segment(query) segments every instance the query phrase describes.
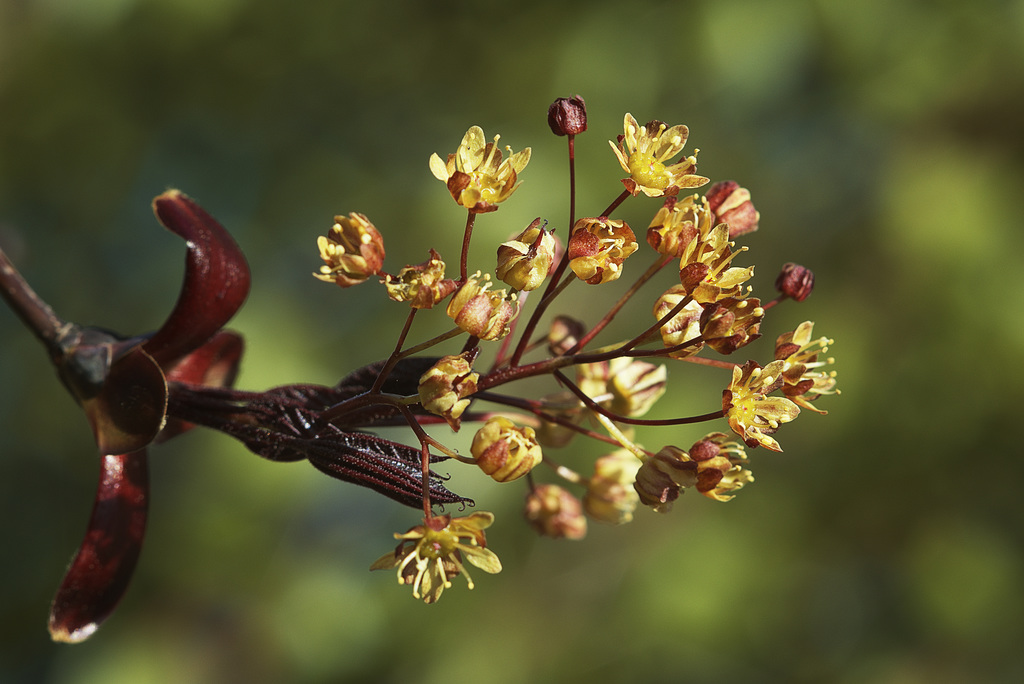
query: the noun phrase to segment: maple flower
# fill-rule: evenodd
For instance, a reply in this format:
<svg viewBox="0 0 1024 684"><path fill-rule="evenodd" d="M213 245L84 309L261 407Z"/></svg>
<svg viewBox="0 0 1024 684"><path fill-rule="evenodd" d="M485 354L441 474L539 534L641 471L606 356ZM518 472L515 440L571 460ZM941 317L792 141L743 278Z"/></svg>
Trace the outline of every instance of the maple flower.
<svg viewBox="0 0 1024 684"><path fill-rule="evenodd" d="M737 237L757 230L760 216L752 203L750 192L734 181L724 181L714 184L707 192L705 197L718 222L727 223L729 227L729 236L732 240Z"/></svg>
<svg viewBox="0 0 1024 684"><path fill-rule="evenodd" d="M676 258L681 257L686 249L696 240L705 238L713 227L713 214L706 199L695 194L679 200L675 197L668 197L651 222L646 235L647 242L659 253Z"/></svg>
<svg viewBox="0 0 1024 684"><path fill-rule="evenodd" d="M838 394L835 370L827 372L821 368L834 363L834 359L830 357L819 360L819 355L828 352L828 346L835 342L827 337L811 338L814 322L806 321L799 325L795 331L783 334L777 340L775 348L775 359L784 361L782 376L785 382L782 388L783 394L800 406L823 415L828 412L813 406L810 402L821 395Z"/></svg>
<svg viewBox="0 0 1024 684"><path fill-rule="evenodd" d="M437 601L445 588L452 587L450 579L460 574L464 575L471 590L474 584L462 560L464 554L467 561L487 573L494 574L501 572L501 563L496 554L486 548L486 538L483 531L494 522L493 514L481 511L465 517L453 518L447 515L432 517L404 533L394 535L400 542L393 552L384 555L371 565L371 570L397 568L398 583L412 585L414 598L420 599L429 604Z"/></svg>
<svg viewBox="0 0 1024 684"><path fill-rule="evenodd" d="M755 480L750 471L743 467L747 457L741 444L728 440L723 432L710 433L690 447L689 452L674 446L666 446L654 455L643 458L643 464L637 474L635 486L642 502L657 512L668 512L683 489L693 487L709 498L724 502L733 498L732 492Z"/></svg>
<svg viewBox="0 0 1024 684"><path fill-rule="evenodd" d="M496 416L491 418L476 432L471 447L471 452L478 466L496 482L506 482L518 479L529 472L542 461L542 450L537 441L535 431L529 426L518 426L506 417Z"/></svg>
<svg viewBox="0 0 1024 684"><path fill-rule="evenodd" d="M708 346L723 354L730 354L760 337L760 326L765 313L758 298L743 299L727 298L705 307L700 319L701 332Z"/></svg>
<svg viewBox="0 0 1024 684"><path fill-rule="evenodd" d="M692 295L700 304L709 304L728 297L743 297L742 285L753 276L754 267L739 268L729 266L736 255L747 250L745 246L734 252L732 248L735 244L730 242L727 224L718 224L706 235L690 243L683 251L680 261L680 281L687 293Z"/></svg>
<svg viewBox="0 0 1024 684"><path fill-rule="evenodd" d="M632 418L643 416L666 391L667 377L667 370L664 366L626 357L617 357L610 360L579 365L577 369L578 385L584 393L616 414Z"/></svg>
<svg viewBox="0 0 1024 684"><path fill-rule="evenodd" d="M521 233L513 239L500 245L497 251L497 263L496 276L516 290L530 291L539 287L547 276L558 250L558 245L552 231L547 231L541 224L541 219L537 218Z"/></svg>
<svg viewBox="0 0 1024 684"><path fill-rule="evenodd" d="M626 222L605 217L581 218L574 225L568 242L567 251L570 267L579 278L590 284L601 284L617 280L622 275L622 265L625 259L637 250L638 246L634 233Z"/></svg>
<svg viewBox="0 0 1024 684"><path fill-rule="evenodd" d="M334 224L326 236L319 236L317 242L321 259L325 262L318 273L312 274L317 278L326 282L333 282L342 287L349 287L363 282L372 275L378 274L382 266L385 253L382 236L365 215L353 212L346 216L336 216Z"/></svg>
<svg viewBox="0 0 1024 684"><path fill-rule="evenodd" d="M744 466L746 462L746 455L742 444L729 439L724 433L716 432L707 435L692 445L689 451L689 458L698 464L696 489L707 497L724 502L732 499L734 495L730 493L741 488L746 484L754 481L753 475Z"/></svg>
<svg viewBox="0 0 1024 684"><path fill-rule="evenodd" d="M634 511L639 502L639 497L633 487L637 472L641 464L633 453L624 448L597 459L594 466L594 473L586 482L587 487L584 499L584 507L588 515L600 521L613 524L622 524L632 521Z"/></svg>
<svg viewBox="0 0 1024 684"><path fill-rule="evenodd" d="M396 276L388 275L380 282L385 285L389 297L394 301L408 302L412 308L418 309L431 308L454 291L458 284L453 280L444 278L445 264L438 253L430 248L430 257L424 263L404 267Z"/></svg>
<svg viewBox="0 0 1024 684"><path fill-rule="evenodd" d="M527 521L533 529L544 536L577 540L584 538L587 530L587 523L580 500L562 487L551 484L543 484L537 486L527 495L524 512Z"/></svg>
<svg viewBox="0 0 1024 684"><path fill-rule="evenodd" d="M458 355L450 355L441 358L426 372L420 377L418 388L420 403L424 409L444 418L453 429L457 430L460 424L460 417L472 400L468 398L476 392L479 375L472 370L472 361L474 354L469 352Z"/></svg>
<svg viewBox="0 0 1024 684"><path fill-rule="evenodd" d="M669 196L677 194L680 189L698 187L707 183L709 179L695 174L697 162L695 150L693 155L686 157L674 164L665 164L681 151L688 137L688 128L684 125L667 126L664 122L654 120L641 127L633 116L627 112L624 118L624 134L618 137L618 147L614 142L608 141L621 166L631 176L621 181L634 197L641 192L650 197Z"/></svg>
<svg viewBox="0 0 1024 684"><path fill-rule="evenodd" d="M506 336L510 331L509 323L519 313L519 304L515 293L510 294L505 290L490 290L492 284L490 274L482 274L478 270L462 286L452 298L446 310L447 314L462 330L483 340L496 340Z"/></svg>
<svg viewBox="0 0 1024 684"><path fill-rule="evenodd" d="M662 294L656 302L653 312L655 319L660 320L666 316L685 300L689 300L679 312L661 326L660 333L665 347L670 348L685 344L692 340L696 341L669 352L671 358L684 358L692 355L701 350L704 345L700 327L703 310L701 305L688 296L683 285L675 285Z"/></svg>
<svg viewBox="0 0 1024 684"><path fill-rule="evenodd" d="M474 213L483 213L497 210L499 204L509 198L519 184L518 177L530 160L531 147L513 154L511 148L506 146L509 158L503 160L502 153L497 144L500 136L495 136L492 143L485 142L483 130L475 125L468 130L456 152L448 155L446 162L435 153L430 157L429 166L433 175L445 183L454 200L459 204Z"/></svg>
<svg viewBox="0 0 1024 684"><path fill-rule="evenodd" d="M731 429L743 439L747 446L754 447L760 445L774 451L782 451L777 441L770 436L782 424L794 420L800 413L799 407L788 398L766 396L783 384L784 361L776 360L762 368L752 360L741 366L734 366L730 386L723 393L722 407Z"/></svg>

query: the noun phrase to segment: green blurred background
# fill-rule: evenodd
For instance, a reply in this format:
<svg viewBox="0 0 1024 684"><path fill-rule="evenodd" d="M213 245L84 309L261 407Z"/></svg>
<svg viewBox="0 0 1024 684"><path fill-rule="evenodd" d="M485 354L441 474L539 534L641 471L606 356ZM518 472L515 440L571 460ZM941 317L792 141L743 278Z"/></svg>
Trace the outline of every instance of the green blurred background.
<svg viewBox="0 0 1024 684"><path fill-rule="evenodd" d="M474 592L457 585L435 607L419 604L388 574L366 572L397 532L415 523L415 512L299 465L264 463L221 435L194 432L154 451L150 530L134 584L113 618L83 646L52 645L44 628L50 598L84 529L98 472L88 428L33 339L7 309L0 309L0 681L74 684L370 681L1015 682L1024 680L1024 563L1017 438L1024 352L1020 187L1024 178L1024 2L800 1L588 2L274 2L270 0L0 0L0 242L43 297L67 318L131 333L157 328L177 296L183 249L152 218L148 201L169 186L187 191L230 228L250 259L255 280L248 304L232 323L249 343L240 385L256 389L289 382L327 382L386 353L404 317L376 288L344 292L313 280L315 241L337 212L367 212L387 237L389 269L423 259L430 245L452 255L463 216L426 168L429 154L451 152L472 123L535 155L512 202L478 222L478 240L501 240L539 214L562 226L567 212L564 143L546 129L546 107L555 97L578 93L587 98L591 130L579 139L580 214L599 212L615 194L620 172L605 141L620 133L623 112L689 125L705 176L737 179L752 191L763 221L739 262L759 264L754 288L767 299L777 267L791 259L816 270L819 285L810 300L771 312L766 339L812 318L816 333L832 336L843 395L819 401L830 416L805 415L778 435L786 453L752 452L757 483L726 505L689 494L665 517L641 510L629 527L598 526L578 544L535 538L517 518L523 488L492 486L478 473L458 473L457 488L499 516L489 540L506 565L497 578L477 573ZM673 366L678 403L659 407L666 414L714 410L722 377ZM658 201L626 204L623 216L643 229ZM700 435L682 429L649 439L686 445ZM629 320L650 324L646 303Z"/></svg>

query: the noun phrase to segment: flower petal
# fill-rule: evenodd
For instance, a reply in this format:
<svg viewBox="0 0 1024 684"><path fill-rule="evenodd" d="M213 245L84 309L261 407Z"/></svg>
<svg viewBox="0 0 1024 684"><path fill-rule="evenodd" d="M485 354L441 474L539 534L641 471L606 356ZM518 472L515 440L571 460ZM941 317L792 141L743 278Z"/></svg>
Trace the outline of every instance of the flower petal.
<svg viewBox="0 0 1024 684"><path fill-rule="evenodd" d="M149 484L147 454L144 449L128 454L103 456L101 475L92 512L85 537L63 580L51 607L49 630L54 641L76 643L87 639L111 613L125 591L138 560L146 525Z"/></svg>
<svg viewBox="0 0 1024 684"><path fill-rule="evenodd" d="M166 366L203 344L229 320L243 303L248 293L250 282L250 272L243 254L226 230L195 202L176 189L158 196L153 203L154 212L162 225L187 241L187 249L185 277L179 299L165 323L144 345L145 350L162 366Z"/></svg>

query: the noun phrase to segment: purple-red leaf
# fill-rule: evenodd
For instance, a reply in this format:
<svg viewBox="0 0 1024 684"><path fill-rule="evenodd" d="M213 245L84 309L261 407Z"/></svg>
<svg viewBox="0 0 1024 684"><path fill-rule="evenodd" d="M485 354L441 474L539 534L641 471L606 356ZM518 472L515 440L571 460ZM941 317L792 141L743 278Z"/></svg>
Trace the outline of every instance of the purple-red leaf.
<svg viewBox="0 0 1024 684"><path fill-rule="evenodd" d="M49 630L54 641L77 643L89 637L112 611L126 590L139 556L146 525L149 486L147 454L145 449L128 454L103 456L101 475L92 512L84 540L67 571L51 607Z"/></svg>
<svg viewBox="0 0 1024 684"><path fill-rule="evenodd" d="M179 299L165 323L144 345L145 349L163 368L202 345L230 319L244 302L249 290L250 274L244 255L226 230L199 205L179 191L171 190L157 197L153 203L154 212L162 225L184 239L187 245L186 272Z"/></svg>

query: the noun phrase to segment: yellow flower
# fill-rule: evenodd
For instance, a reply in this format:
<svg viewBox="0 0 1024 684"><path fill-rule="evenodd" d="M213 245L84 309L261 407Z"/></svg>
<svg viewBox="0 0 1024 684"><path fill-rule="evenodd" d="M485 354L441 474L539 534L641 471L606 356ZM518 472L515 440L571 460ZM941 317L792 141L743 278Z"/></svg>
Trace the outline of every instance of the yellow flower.
<svg viewBox="0 0 1024 684"><path fill-rule="evenodd" d="M658 365L627 357L618 357L611 360L577 365L577 384L586 395L618 415L634 418L644 415L666 391L667 377L667 369L662 365Z"/></svg>
<svg viewBox="0 0 1024 684"><path fill-rule="evenodd" d="M333 282L342 287L348 287L363 282L371 275L377 274L382 267L385 254L382 236L365 215L353 212L347 216L336 216L334 224L326 236L319 236L317 242L321 258L325 263L315 277L326 282Z"/></svg>
<svg viewBox="0 0 1024 684"><path fill-rule="evenodd" d="M638 246L634 233L626 222L602 217L595 218L580 218L574 225L568 242L567 251L570 267L579 278L590 284L601 284L617 280L622 275L622 265L625 259L637 250Z"/></svg>
<svg viewBox="0 0 1024 684"><path fill-rule="evenodd" d="M681 257L686 249L697 240L703 240L710 232L713 226L712 221L714 216L706 199L694 194L677 201L677 197L668 197L651 222L646 235L647 242L659 253L676 258Z"/></svg>
<svg viewBox="0 0 1024 684"><path fill-rule="evenodd" d="M828 346L835 342L827 337L812 339L813 322L807 321L800 324L794 332L784 334L777 339L775 350L775 358L784 362L782 376L785 382L782 388L782 393L800 406L823 415L828 412L817 408L810 403L821 395L838 394L835 371L825 372L822 368L834 363L834 359L830 357L819 360L819 355L828 352Z"/></svg>
<svg viewBox="0 0 1024 684"><path fill-rule="evenodd" d="M729 241L729 230L727 224L719 224L707 234L689 243L682 253L680 261L680 281L688 293L701 304L709 304L729 297L740 298L749 293L750 287L744 294L742 285L753 276L753 266L742 268L729 266L736 255L748 249L744 246L737 251L732 251L733 243Z"/></svg>
<svg viewBox="0 0 1024 684"><path fill-rule="evenodd" d="M400 271L397 276L388 275L381 282L385 285L388 295L393 301L408 302L412 308L419 309L430 308L453 292L457 288L454 280L444 278L445 264L437 252L431 248L429 260L417 265L407 266Z"/></svg>
<svg viewBox="0 0 1024 684"><path fill-rule="evenodd" d="M527 496L524 511L525 518L530 526L540 534L554 538L581 539L586 535L587 525L580 500L560 486L549 484L542 484L533 489Z"/></svg>
<svg viewBox="0 0 1024 684"><path fill-rule="evenodd" d="M629 192L635 196L641 192L650 197L669 196L677 194L680 189L698 187L707 183L709 179L692 173L696 170L696 153L674 164L665 165L670 159L681 151L688 137L688 128L684 125L669 126L661 121L651 121L641 128L633 116L627 112L624 118L624 135L618 137L618 147L613 141L609 142L622 167L631 176L622 181Z"/></svg>
<svg viewBox="0 0 1024 684"><path fill-rule="evenodd" d="M478 466L496 482L509 482L525 475L541 462L543 457L541 448L537 441L535 431L529 426L517 426L510 420L502 416L496 416L487 420L474 437L471 447L471 452Z"/></svg>
<svg viewBox="0 0 1024 684"><path fill-rule="evenodd" d="M430 157L429 166L434 176L445 183L454 200L474 213L483 213L497 210L498 204L506 200L518 186L518 175L526 167L531 155L530 147L513 154L511 148L506 146L509 158L504 160L497 144L500 136L495 136L493 143L485 143L483 129L474 125L466 133L456 153L449 154L446 163L435 153Z"/></svg>
<svg viewBox="0 0 1024 684"><path fill-rule="evenodd" d="M716 432L707 435L692 445L689 451L689 457L698 464L698 472L696 488L707 497L724 502L732 499L734 495L730 493L741 488L746 484L755 481L752 473L744 467L746 460L746 455L742 444L728 439L724 433Z"/></svg>
<svg viewBox="0 0 1024 684"><path fill-rule="evenodd" d="M750 471L743 467L746 461L746 455L740 443L726 440L726 434L717 432L709 434L691 446L689 453L675 446L666 446L653 456L645 457L643 464L637 474L635 486L642 502L657 512L668 512L684 488L693 487L709 498L724 502L733 498L732 492L755 480Z"/></svg>
<svg viewBox="0 0 1024 684"><path fill-rule="evenodd" d="M670 352L669 356L673 358L684 358L700 351L704 346L700 326L703 307L687 295L682 285L676 285L662 294L657 301L653 312L655 319L660 320L666 316L685 300L688 300L681 310L661 326L660 333L665 347L669 348L684 344L692 340L700 340Z"/></svg>
<svg viewBox="0 0 1024 684"><path fill-rule="evenodd" d="M782 373L785 362L776 360L761 368L754 360L733 368L733 376L729 388L723 391L723 411L732 429L751 447L761 446L774 451L782 451L777 441L770 436L783 423L790 422L799 415L801 409L792 401L783 397L767 397L769 393L783 384Z"/></svg>
<svg viewBox="0 0 1024 684"><path fill-rule="evenodd" d="M641 464L633 453L625 449L621 449L596 460L593 477L587 479L587 488L584 500L584 506L588 515L600 521L613 524L622 524L632 521L634 511L639 502L639 497L633 486L637 472Z"/></svg>
<svg viewBox="0 0 1024 684"><path fill-rule="evenodd" d="M729 354L761 337L759 329L765 313L758 298L739 299L730 297L706 306L700 320L702 334L708 346L723 354Z"/></svg>
<svg viewBox="0 0 1024 684"><path fill-rule="evenodd" d="M459 429L461 415L472 401L468 398L477 391L478 374L472 371L472 353L467 353L442 357L427 371L420 378L418 388L420 402L424 409L444 418L455 431Z"/></svg>
<svg viewBox="0 0 1024 684"><path fill-rule="evenodd" d="M536 218L529 227L513 239L500 245L497 251L497 263L496 276L516 290L531 291L539 287L547 276L556 255L558 248L553 232L547 231L541 223L542 219Z"/></svg>
<svg viewBox="0 0 1024 684"><path fill-rule="evenodd" d="M446 310L447 314L462 330L483 340L497 340L509 334L510 330L509 322L519 313L519 304L515 293L510 294L505 290L490 290L492 284L490 274L482 274L478 271L471 275L450 301Z"/></svg>
<svg viewBox="0 0 1024 684"><path fill-rule="evenodd" d="M452 518L446 515L426 519L423 525L415 526L405 533L393 535L401 541L394 551L383 556L371 565L371 570L397 568L399 584L412 584L414 597L429 604L437 601L445 588L452 587L450 579L460 574L465 576L470 590L475 586L462 561L463 554L470 563L488 573L495 574L501 571L500 559L486 547L485 529L493 523L494 515L488 512L478 512L466 517Z"/></svg>

